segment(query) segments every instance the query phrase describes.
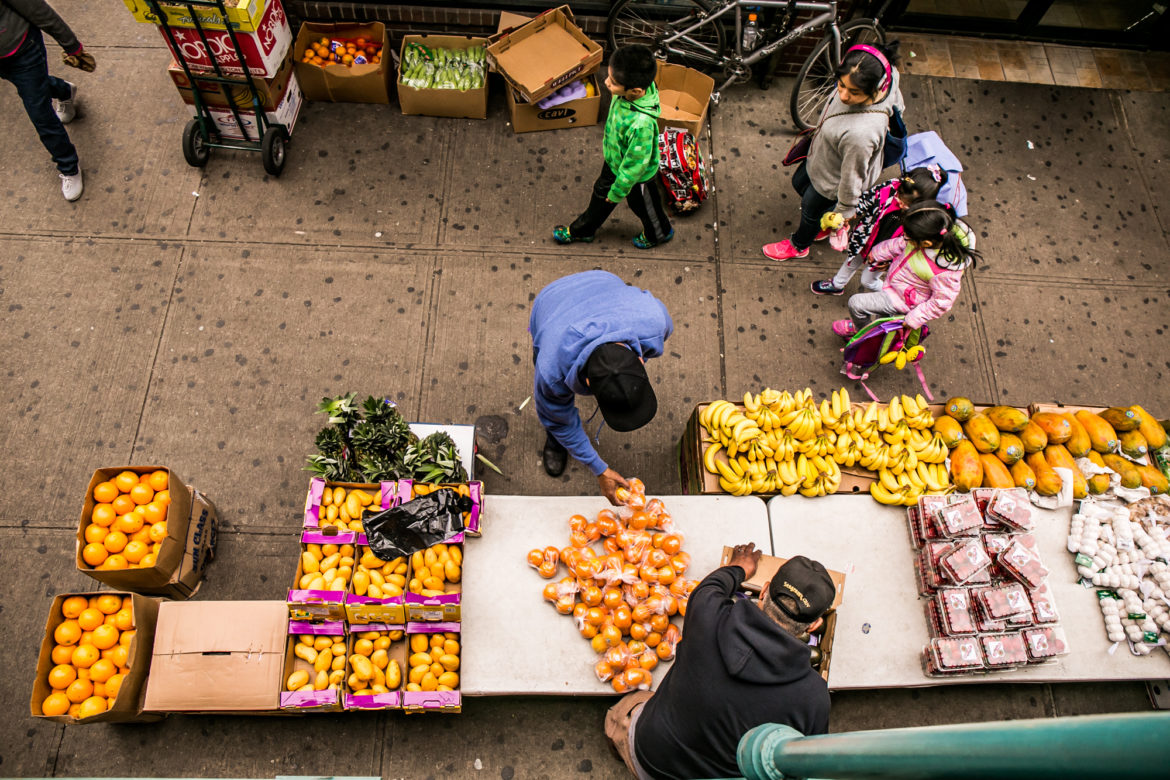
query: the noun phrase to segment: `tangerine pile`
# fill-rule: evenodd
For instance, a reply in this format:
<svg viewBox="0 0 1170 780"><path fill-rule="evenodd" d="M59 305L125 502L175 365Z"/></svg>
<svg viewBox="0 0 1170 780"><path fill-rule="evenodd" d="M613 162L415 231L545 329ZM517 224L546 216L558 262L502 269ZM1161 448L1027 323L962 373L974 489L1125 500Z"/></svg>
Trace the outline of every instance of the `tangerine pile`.
<svg viewBox="0 0 1170 780"><path fill-rule="evenodd" d="M326 37L308 45L301 61L321 67L333 64L341 64L351 68L354 64L380 63L381 43L374 41L369 41L363 37L347 40L332 40Z"/></svg>
<svg viewBox="0 0 1170 780"><path fill-rule="evenodd" d="M134 623L131 597L105 594L87 597L78 595L67 597L61 605L63 621L53 630L55 644L50 654L54 665L48 673L48 684L54 690L42 701L42 713L47 716L68 715L75 719L82 719L106 712L113 704L128 671L130 645L136 633Z"/></svg>
<svg viewBox="0 0 1170 780"><path fill-rule="evenodd" d="M81 556L85 563L98 570L119 570L131 568L148 568L154 565L163 541L167 536L167 514L170 503L168 471L161 470L140 474L128 470L122 471L114 479L97 484L92 494L96 502L83 532L85 543Z"/></svg>
<svg viewBox="0 0 1170 780"><path fill-rule="evenodd" d="M685 615L688 599L699 581L683 578L691 559L682 549L683 537L673 529L673 521L660 498L646 499L643 482L631 478L629 489L618 489L617 496L622 505L616 510L603 508L593 522L579 514L569 518L570 546L530 550L526 559L545 579L553 579L563 564L570 574L544 588L543 595L561 614L572 615L582 636L589 640L594 651L603 656L593 667L600 682L609 682L618 694L652 687L652 673L659 661L672 660L682 632L678 626L670 622L674 615ZM591 546L600 541L602 553Z"/></svg>

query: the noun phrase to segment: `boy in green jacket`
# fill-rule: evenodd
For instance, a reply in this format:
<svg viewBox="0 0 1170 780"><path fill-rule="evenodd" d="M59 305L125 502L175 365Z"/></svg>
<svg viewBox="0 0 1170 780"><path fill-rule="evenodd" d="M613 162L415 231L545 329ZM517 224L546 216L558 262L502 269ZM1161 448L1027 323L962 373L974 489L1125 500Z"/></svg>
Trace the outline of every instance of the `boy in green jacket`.
<svg viewBox="0 0 1170 780"><path fill-rule="evenodd" d="M663 206L657 183L659 156L657 119L660 113L658 91L654 81L658 66L649 47L632 45L618 49L611 58L605 84L612 94L603 140L604 160L602 172L595 183L588 208L568 226L560 225L554 228L554 239L561 244L593 241L596 232L624 197L643 225L643 232L632 240L636 247L646 249L671 240L674 232Z"/></svg>

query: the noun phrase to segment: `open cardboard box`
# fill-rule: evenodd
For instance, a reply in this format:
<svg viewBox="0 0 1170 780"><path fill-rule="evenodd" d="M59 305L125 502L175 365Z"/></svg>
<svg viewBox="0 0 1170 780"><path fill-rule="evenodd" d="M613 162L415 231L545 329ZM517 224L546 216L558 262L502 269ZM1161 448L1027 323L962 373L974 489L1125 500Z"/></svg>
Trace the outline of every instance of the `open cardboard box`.
<svg viewBox="0 0 1170 780"><path fill-rule="evenodd" d="M659 62L656 82L659 92L661 111L658 121L660 132L667 127L680 127L698 138L705 123L711 95L714 89L714 79L700 71L680 65Z"/></svg>
<svg viewBox="0 0 1170 780"><path fill-rule="evenodd" d="M846 577L844 573L826 568L836 587L836 594L830 608L823 615L824 622L820 632L820 639L818 644L822 657L818 670L822 678L828 681L829 669L837 619L837 611L842 603ZM753 576L740 585L743 590L756 594L760 593L764 585L770 582L779 568L788 558L765 555L760 556L756 571ZM720 566L724 566L730 561L733 551L731 547L725 546L722 553Z"/></svg>
<svg viewBox="0 0 1170 780"><path fill-rule="evenodd" d="M201 35L200 30L172 27L170 37L161 26L159 32L174 58L184 60L191 69L211 73L217 66L225 75L234 76L249 73L253 76L273 78L287 58L293 42L293 36L287 15L280 0L267 0L262 6L260 17L253 30L239 28L234 31L234 46L232 34L221 25L216 29L204 28Z"/></svg>
<svg viewBox="0 0 1170 780"><path fill-rule="evenodd" d="M408 591L404 592L407 621L413 623L430 622L459 623L461 619L462 589L461 582L446 582L445 587L446 592L439 596L426 596ZM465 552L462 544L448 540L445 544L460 548L460 552ZM407 580L420 576L413 568L413 564ZM463 556L461 568L466 566L466 555Z"/></svg>
<svg viewBox="0 0 1170 780"><path fill-rule="evenodd" d="M448 713L457 713L461 711L461 685L453 691L409 691L404 688L401 698L403 710L408 713L439 712ZM408 623L406 627L406 639L407 645L412 634L454 633L456 640L460 642L460 667L458 671L462 681L463 660L464 650L460 623L451 623L436 622L438 623ZM409 668L403 667L403 679L409 678Z"/></svg>
<svg viewBox="0 0 1170 780"><path fill-rule="evenodd" d="M408 656L407 641L403 635L397 640L392 640L388 650L389 662L398 664L400 674L399 685L387 693L381 693L370 695L354 695L347 683L342 696L343 707L347 710L372 710L401 709L401 699L402 689L405 683ZM405 624L380 624L376 623L353 628L347 642L347 659L351 657L354 653L354 643L364 634L368 632L388 633L394 631L405 632ZM346 678L348 682L352 669L347 660Z"/></svg>
<svg viewBox="0 0 1170 780"><path fill-rule="evenodd" d="M221 14L216 7L192 7L180 2L169 3L164 0L160 0L159 6L168 24L173 27L194 28L197 22L205 30L226 30L225 22L237 31L255 32L260 29L260 24L268 3L264 0L224 0L226 14ZM122 0L136 21L145 23L160 24L160 19L147 0Z"/></svg>
<svg viewBox="0 0 1170 780"><path fill-rule="evenodd" d="M197 591L207 566L214 557L219 519L215 506L204 494L185 484L179 476L165 466L127 466L97 469L88 484L76 534L75 563L78 570L113 588L179 599L188 598ZM111 480L124 470L138 474L149 473L157 470L167 471L171 503L167 508L167 537L163 540L154 565L150 567L109 570L93 568L82 559L82 552L86 544L85 529L90 522L95 504L94 489L99 483Z"/></svg>
<svg viewBox="0 0 1170 780"><path fill-rule="evenodd" d="M420 115L440 117L486 119L487 113L488 79L485 71L483 82L479 88L464 90L445 88L417 88L403 83L400 70L397 82L398 98L404 115ZM410 44L416 44L430 48L465 50L480 46L487 46L489 40L481 37L450 35L423 35L404 35L400 52L400 62Z"/></svg>
<svg viewBox="0 0 1170 780"><path fill-rule="evenodd" d="M591 74L584 79L593 85L594 95L565 102L544 110L527 99L508 83L505 89L512 129L516 134L522 133L578 127L594 126L598 120L601 100L600 87L596 74ZM531 17L505 11L500 14L497 35L518 28L531 21Z"/></svg>
<svg viewBox="0 0 1170 780"><path fill-rule="evenodd" d="M278 711L288 625L288 607L281 601L237 601L233 602L164 602L159 608L152 660L144 705L146 710L158 712L213 713L222 712L270 714Z"/></svg>
<svg viewBox="0 0 1170 780"><path fill-rule="evenodd" d="M384 23L374 22L365 24L304 22L298 31L293 47L293 57L300 85L306 99L312 101L382 104L389 104L390 74L394 71L389 40ZM351 40L359 37L382 43L380 62L349 66L332 64L321 67L301 61L309 44L322 38Z"/></svg>
<svg viewBox="0 0 1170 780"><path fill-rule="evenodd" d="M310 683L315 679L317 672L312 664L296 655L294 651L301 635L324 636L336 639L346 637L346 627L343 621L328 621L320 623L312 623L290 620L288 624L288 630L283 668L279 683L280 687L279 701L281 710L292 710L301 712L318 711L338 711L342 709L340 689L332 689L301 691L285 691L287 678L297 671L308 671Z"/></svg>
<svg viewBox="0 0 1170 780"><path fill-rule="evenodd" d="M161 719L161 715L144 712L143 694L150 667L160 601L124 591L102 591L98 592L69 593L56 596L52 602L42 639L30 701L30 713L34 717L70 724L145 722ZM122 682L113 704L106 712L83 719L75 719L67 715L47 716L42 713L42 703L53 691L48 682L48 673L55 666L51 653L56 643L54 632L65 619L61 609L65 600L76 595L87 597L109 595L131 598L133 622L135 633L129 647L127 663L128 672Z"/></svg>
<svg viewBox="0 0 1170 780"><path fill-rule="evenodd" d="M301 553L298 557L296 571L292 585L287 594L287 601L290 620L302 621L323 620L341 621L345 619L345 610L346 592L349 586L349 578L345 580L346 587L340 590L324 589L307 589L301 587L301 581L304 574L304 554L309 544L324 545L351 545L356 553L355 539L357 535L352 532L335 532L334 526L323 529L305 529L301 536Z"/></svg>
<svg viewBox="0 0 1170 780"><path fill-rule="evenodd" d="M601 64L603 54L601 46L587 37L575 23L572 12L566 4L542 13L527 23L494 36L486 51L488 59L509 85L533 103L547 96L566 84L595 72Z"/></svg>
<svg viewBox="0 0 1170 780"><path fill-rule="evenodd" d="M383 510L399 504L398 481L385 481L378 483L327 482L324 478L315 477L310 480L303 516L303 524L305 528L322 528L320 520L323 493L327 489L343 488L348 496L350 490L359 489L371 494L374 500L370 507L380 506ZM374 511L368 507L366 511ZM348 529L357 533L356 529Z"/></svg>
<svg viewBox="0 0 1170 780"><path fill-rule="evenodd" d="M473 481L465 483L438 483L437 487L457 490L462 493L464 487L473 504L470 512L464 512L463 520L464 524L464 531L450 538L447 542L452 543L459 543L464 541L464 535L477 537L482 535L482 525L484 490L482 481ZM411 500L422 495L415 488L416 482L408 479L399 481L398 495L404 498L400 503ZM358 543L365 542L363 537Z"/></svg>
<svg viewBox="0 0 1170 780"><path fill-rule="evenodd" d="M352 625L356 626L374 624L385 624L400 625L406 623L406 608L404 595L382 598L374 598L367 594L359 595L354 592L352 576L345 597L345 619ZM368 550L367 546L359 544L355 551L355 561L360 561ZM355 574L357 570L355 562Z"/></svg>

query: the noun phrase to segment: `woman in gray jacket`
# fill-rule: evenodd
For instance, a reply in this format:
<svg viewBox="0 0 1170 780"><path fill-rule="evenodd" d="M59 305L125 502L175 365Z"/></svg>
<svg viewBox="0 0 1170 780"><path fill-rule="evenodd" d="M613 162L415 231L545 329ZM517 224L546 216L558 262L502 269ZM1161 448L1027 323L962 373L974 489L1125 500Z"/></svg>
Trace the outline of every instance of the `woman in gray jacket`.
<svg viewBox="0 0 1170 780"><path fill-rule="evenodd" d="M820 229L821 216L832 211L849 220L853 218L859 198L878 181L882 168L882 154L885 137L894 108L903 111L904 103L900 88L896 40L884 47L865 45L854 46L847 51L837 72L837 91L828 101L811 142L807 159L800 164L792 178L793 187L801 197L801 219L797 229L790 238L762 247L764 255L776 261L807 257L810 244L829 235Z"/></svg>

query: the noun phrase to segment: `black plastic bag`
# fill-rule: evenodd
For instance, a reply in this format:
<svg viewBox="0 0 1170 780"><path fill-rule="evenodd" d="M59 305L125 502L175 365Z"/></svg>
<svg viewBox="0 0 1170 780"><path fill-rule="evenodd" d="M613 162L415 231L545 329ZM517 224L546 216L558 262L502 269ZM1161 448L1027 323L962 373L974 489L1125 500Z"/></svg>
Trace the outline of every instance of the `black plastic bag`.
<svg viewBox="0 0 1170 780"><path fill-rule="evenodd" d="M390 561L402 556L407 556L441 542L463 531L465 527L463 519L464 512L469 512L473 505L470 498L459 495L456 491L442 489L375 514L363 516L362 522L371 550L381 560Z"/></svg>

